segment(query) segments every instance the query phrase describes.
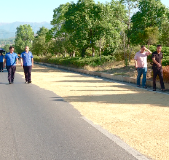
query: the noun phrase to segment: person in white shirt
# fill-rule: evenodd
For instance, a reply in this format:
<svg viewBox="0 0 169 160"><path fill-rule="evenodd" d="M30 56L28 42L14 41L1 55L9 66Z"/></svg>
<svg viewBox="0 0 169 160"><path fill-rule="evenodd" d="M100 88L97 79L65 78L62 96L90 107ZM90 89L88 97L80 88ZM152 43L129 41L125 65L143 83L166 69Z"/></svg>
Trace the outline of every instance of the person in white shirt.
<svg viewBox="0 0 169 160"><path fill-rule="evenodd" d="M136 54L134 58L135 62L135 68L136 68L138 73L137 80L137 86L140 87L140 78L143 73L142 86L143 88L147 88L146 83L147 67L147 56L151 54L152 54L152 52L144 46L141 46L141 50L138 52Z"/></svg>

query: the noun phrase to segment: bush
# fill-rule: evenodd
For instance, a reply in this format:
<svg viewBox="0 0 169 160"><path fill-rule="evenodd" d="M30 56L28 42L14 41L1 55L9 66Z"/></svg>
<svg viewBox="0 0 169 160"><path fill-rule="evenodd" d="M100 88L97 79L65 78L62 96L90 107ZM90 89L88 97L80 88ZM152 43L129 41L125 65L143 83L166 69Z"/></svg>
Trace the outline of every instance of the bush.
<svg viewBox="0 0 169 160"><path fill-rule="evenodd" d="M151 52L155 52L157 47L156 46L152 46L152 44L149 48L149 49ZM147 46L146 46L147 48L149 47Z"/></svg>
<svg viewBox="0 0 169 160"><path fill-rule="evenodd" d="M162 47L162 52L168 55L169 55L169 47Z"/></svg>
<svg viewBox="0 0 169 160"><path fill-rule="evenodd" d="M46 56L47 57L34 56L34 60L37 62L51 63L52 64L68 66L73 67L79 68L83 68L83 67L88 65L94 67L101 65L107 62L111 62L115 60L115 58L114 57L109 55L110 56L101 56L101 60L100 57L89 57L85 58L79 57L71 57L61 58L57 58L53 56L52 57Z"/></svg>
<svg viewBox="0 0 169 160"><path fill-rule="evenodd" d="M163 47L162 45L162 51L163 53L167 53L169 56L169 47ZM150 49L152 52L156 51L157 46L155 46L151 45L150 48ZM147 48L148 48L148 47L147 46Z"/></svg>
<svg viewBox="0 0 169 160"><path fill-rule="evenodd" d="M124 48L118 49L115 51L114 55L116 60L119 61L126 60L124 61L129 60L130 57L130 61L132 59L134 59L135 54L140 50L140 46L132 46L134 47L127 49L126 47L125 54L125 58L124 55Z"/></svg>

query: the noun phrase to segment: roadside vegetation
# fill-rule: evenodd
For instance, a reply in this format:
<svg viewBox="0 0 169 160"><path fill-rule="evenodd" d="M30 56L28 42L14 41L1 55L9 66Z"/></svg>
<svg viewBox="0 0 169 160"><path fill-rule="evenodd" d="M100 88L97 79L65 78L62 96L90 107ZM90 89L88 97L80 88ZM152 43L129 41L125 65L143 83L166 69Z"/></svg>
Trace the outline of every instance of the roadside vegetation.
<svg viewBox="0 0 169 160"><path fill-rule="evenodd" d="M156 51L156 44L162 44L164 56L163 62L163 66L168 66L169 62L169 9L165 6L164 6L160 0L113 0L109 3L95 3L94 0L80 0L76 3L72 2L61 5L53 10L53 18L51 21L52 28L49 30L42 26L37 33L34 33L30 25L21 25L17 27L16 37L14 42L15 50L19 55L23 51L25 46L29 46L34 55L35 61L81 68L85 68L89 67L96 68L105 68L103 67L110 64L117 64L123 62L124 69L133 67L132 61L134 56L140 49L140 45L145 45L152 51ZM149 63L151 69L151 56L149 56ZM165 68L168 67L164 67L164 72L168 74ZM111 65L110 69L114 67Z"/></svg>

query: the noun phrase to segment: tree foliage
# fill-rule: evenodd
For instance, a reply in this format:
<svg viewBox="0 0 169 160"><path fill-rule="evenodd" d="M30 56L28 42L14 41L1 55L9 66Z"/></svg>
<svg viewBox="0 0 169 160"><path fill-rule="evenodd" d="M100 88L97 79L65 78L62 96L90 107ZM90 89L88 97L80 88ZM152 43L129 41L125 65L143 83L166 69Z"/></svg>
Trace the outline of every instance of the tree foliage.
<svg viewBox="0 0 169 160"><path fill-rule="evenodd" d="M72 2L63 4L53 10L53 18L51 22L52 28L49 30L43 27L36 33L35 37L30 25L22 25L17 28L15 43L16 49L19 53L23 50L26 45L29 45L32 49L33 53L37 55L46 55L50 52L53 55L58 55L63 57L79 55L83 57L98 55L117 55L117 53L124 53L121 57L127 60L127 50L130 51L129 47L136 47L133 45L144 44L150 45L160 43L169 46L169 10L162 4L160 0L113 0L109 3L97 3L93 0L78 0L76 3Z"/></svg>
<svg viewBox="0 0 169 160"><path fill-rule="evenodd" d="M32 50L33 53L37 55L43 55L47 54L48 50L47 52L48 48L48 43L46 43L46 35L48 31L48 29L44 27L41 27L39 31L37 31L37 34L33 41Z"/></svg>
<svg viewBox="0 0 169 160"><path fill-rule="evenodd" d="M30 48L32 47L32 43L34 39L34 33L30 25L21 25L18 27L17 28L15 42L15 47L18 53L24 52L23 51L25 47L25 46L29 46Z"/></svg>
<svg viewBox="0 0 169 160"><path fill-rule="evenodd" d="M145 29L145 35L144 33L145 37L144 40L145 38L145 44L148 44L148 46L151 45L156 44L158 42L159 36L159 32L158 27L149 27Z"/></svg>
<svg viewBox="0 0 169 160"><path fill-rule="evenodd" d="M145 36L145 29L149 27L156 27L160 30L161 29L161 25L163 21L164 16L166 12L165 6L162 4L160 0L143 0L139 2L139 6L138 7L139 11L135 14L131 18L133 26L132 24L131 34L130 36L133 44L141 44L145 43L144 34Z"/></svg>
<svg viewBox="0 0 169 160"><path fill-rule="evenodd" d="M161 33L160 42L162 45L169 46L169 31L168 33L169 29L169 9L166 9L166 15L164 15L164 17L161 27Z"/></svg>
<svg viewBox="0 0 169 160"><path fill-rule="evenodd" d="M8 44L4 46L3 49L7 52L9 52L9 49L10 45Z"/></svg>
<svg viewBox="0 0 169 160"><path fill-rule="evenodd" d="M94 55L96 50L101 50L99 51L107 52L110 54L120 45L121 41L121 32L125 26L124 22L126 18L126 11L124 6L118 1L113 1L110 3L103 4L101 3L96 4L93 0L80 0L76 3L66 3L65 5L61 5L54 10L53 21L52 19L51 23L54 27L48 32L47 37L48 40L52 40L58 42L56 43L61 45L63 50L58 52L69 52L70 55L76 51L81 53L81 56L84 56L88 48L92 48L92 54ZM102 41L104 38L104 45L101 46L102 50L98 47L98 43Z"/></svg>

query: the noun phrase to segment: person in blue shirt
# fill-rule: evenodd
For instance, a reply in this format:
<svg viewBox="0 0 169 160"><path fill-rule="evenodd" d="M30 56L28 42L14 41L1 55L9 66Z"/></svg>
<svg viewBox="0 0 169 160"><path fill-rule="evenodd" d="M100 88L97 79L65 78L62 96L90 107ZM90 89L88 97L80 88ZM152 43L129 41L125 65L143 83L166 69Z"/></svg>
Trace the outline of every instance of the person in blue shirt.
<svg viewBox="0 0 169 160"><path fill-rule="evenodd" d="M29 51L29 47L27 46L26 45L25 50L22 54L21 52L20 58L21 56L21 66L23 66L25 77L25 83L31 83L32 82L31 79L31 71L34 64L33 57L32 53Z"/></svg>
<svg viewBox="0 0 169 160"><path fill-rule="evenodd" d="M13 83L14 82L14 78L16 69L16 64L18 64L18 57L16 53L14 53L14 48L15 47L11 46L9 48L9 54L8 52L5 56L4 63L3 67L5 68L5 64L8 72L8 78L9 84Z"/></svg>
<svg viewBox="0 0 169 160"><path fill-rule="evenodd" d="M3 56L2 52L0 52L0 72L3 72L3 64L4 54Z"/></svg>

